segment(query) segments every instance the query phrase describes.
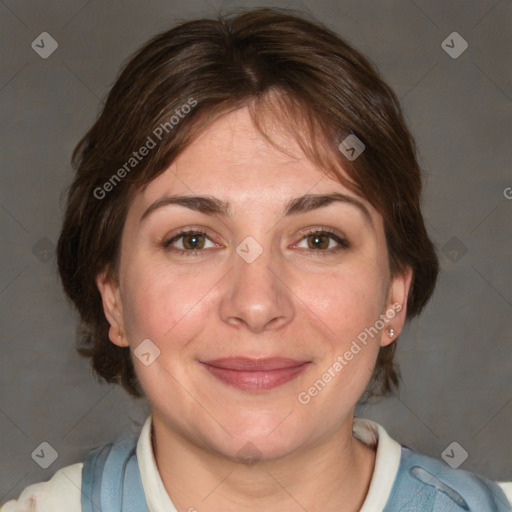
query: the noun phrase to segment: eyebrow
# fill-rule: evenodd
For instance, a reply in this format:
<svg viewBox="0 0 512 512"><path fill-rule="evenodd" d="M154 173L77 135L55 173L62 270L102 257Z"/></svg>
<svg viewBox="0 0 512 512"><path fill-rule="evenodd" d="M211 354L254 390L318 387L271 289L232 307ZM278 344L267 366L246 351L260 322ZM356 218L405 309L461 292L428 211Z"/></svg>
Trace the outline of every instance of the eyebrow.
<svg viewBox="0 0 512 512"><path fill-rule="evenodd" d="M348 204L356 207L364 216L366 221L373 227L372 217L364 204L358 200L350 196L339 193L332 193L330 194L308 194L291 199L285 204L283 216L289 216L304 213L324 207L337 202ZM166 196L156 201L149 206L140 218L140 222L147 218L155 211L160 208L170 205L178 205L207 215L214 216L218 215L225 217L230 215L230 204L212 196Z"/></svg>

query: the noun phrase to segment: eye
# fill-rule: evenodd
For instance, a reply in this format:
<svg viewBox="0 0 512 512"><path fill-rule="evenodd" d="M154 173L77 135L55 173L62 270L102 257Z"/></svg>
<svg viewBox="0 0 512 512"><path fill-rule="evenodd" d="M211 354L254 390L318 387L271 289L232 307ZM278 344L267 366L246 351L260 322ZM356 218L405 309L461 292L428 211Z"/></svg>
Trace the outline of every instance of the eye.
<svg viewBox="0 0 512 512"><path fill-rule="evenodd" d="M329 228L322 227L320 228L314 228L300 232L303 237L300 242L306 244L306 249L313 251L317 251L320 253L328 253L318 255L327 255L340 250L348 249L350 245L346 238ZM336 245L332 246L330 241L334 241Z"/></svg>
<svg viewBox="0 0 512 512"><path fill-rule="evenodd" d="M313 251L319 256L326 256L342 250L348 249L350 245L346 238L342 235L331 229L326 227L317 227L311 229L300 231L302 237L299 243L306 243L305 250ZM211 240L203 230L189 228L181 231L161 244L164 249L175 252L180 255L193 256L198 256L205 253L205 249L219 247L219 245ZM178 242L182 247L174 245ZM211 243L209 247L205 244Z"/></svg>
<svg viewBox="0 0 512 512"><path fill-rule="evenodd" d="M168 250L172 250L177 253L189 256L195 256L200 254L205 247L206 241L210 241L213 247L217 245L209 239L206 233L200 230L192 229L188 229L180 232L168 240L162 243L162 247ZM177 242L181 243L182 247L170 247Z"/></svg>

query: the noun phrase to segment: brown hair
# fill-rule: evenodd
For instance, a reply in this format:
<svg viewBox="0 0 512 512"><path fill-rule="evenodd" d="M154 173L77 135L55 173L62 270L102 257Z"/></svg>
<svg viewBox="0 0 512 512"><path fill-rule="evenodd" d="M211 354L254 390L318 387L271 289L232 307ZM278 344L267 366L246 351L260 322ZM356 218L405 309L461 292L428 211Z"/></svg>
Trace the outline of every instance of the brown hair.
<svg viewBox="0 0 512 512"><path fill-rule="evenodd" d="M256 126L270 143L262 121L271 117L292 132L306 156L320 168L330 172L346 186L369 201L383 216L392 277L410 266L414 272L407 302L407 320L420 313L433 292L439 270L438 257L426 231L420 207L422 182L414 141L406 125L396 96L368 60L327 27L298 14L280 9L260 8L239 13L186 22L153 38L137 52L120 73L97 120L75 148L72 161L77 173L68 191L65 215L57 249L58 266L65 292L80 314L78 351L91 359L95 373L108 382L119 382L133 396L142 396L143 392L136 376L129 348L116 346L108 339L109 326L95 281L96 276L106 268L110 278L117 282L121 237L128 208L135 194L166 169L197 135L222 115L248 105ZM399 371L394 360L396 341L380 350L372 378L367 389L368 397L388 395L398 385ZM352 162L338 148L339 144L351 133L366 145L364 151ZM142 157L135 159L133 152L144 146L152 148ZM339 174L340 165L347 172L348 180Z"/></svg>

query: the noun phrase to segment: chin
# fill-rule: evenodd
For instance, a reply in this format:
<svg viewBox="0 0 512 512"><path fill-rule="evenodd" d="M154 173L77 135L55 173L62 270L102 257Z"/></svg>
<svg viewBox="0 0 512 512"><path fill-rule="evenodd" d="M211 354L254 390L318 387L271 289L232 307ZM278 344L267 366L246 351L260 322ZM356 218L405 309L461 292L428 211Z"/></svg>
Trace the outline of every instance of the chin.
<svg viewBox="0 0 512 512"><path fill-rule="evenodd" d="M271 415L266 418L248 416L225 427L232 437L223 436L223 441L221 449L226 457L241 462L255 460L268 461L285 456L297 449L303 443L303 439L296 439L299 434L295 426L288 422L292 417L283 420L287 415Z"/></svg>
<svg viewBox="0 0 512 512"><path fill-rule="evenodd" d="M293 452L300 444L296 442L288 437L277 436L272 440L267 436L263 435L251 437L249 436L235 438L229 442L229 446L225 447L218 447L219 454L235 462L241 463L250 466L258 462L270 462L286 456Z"/></svg>

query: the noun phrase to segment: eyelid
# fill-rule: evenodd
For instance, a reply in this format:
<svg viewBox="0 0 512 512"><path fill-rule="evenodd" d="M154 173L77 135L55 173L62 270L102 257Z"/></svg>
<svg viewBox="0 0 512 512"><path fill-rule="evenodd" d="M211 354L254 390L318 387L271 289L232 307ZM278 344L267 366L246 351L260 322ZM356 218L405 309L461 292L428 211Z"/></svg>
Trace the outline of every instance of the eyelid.
<svg viewBox="0 0 512 512"><path fill-rule="evenodd" d="M221 245L219 241L214 237L209 234L208 229L202 227L186 226L188 227L181 228L177 231L169 235L165 235L162 239L161 245L167 247L173 242L183 237L188 234L198 234L203 235L215 244L217 245ZM191 250L187 252L192 252Z"/></svg>
<svg viewBox="0 0 512 512"><path fill-rule="evenodd" d="M332 234L344 239L348 238L343 234L343 233L333 228L325 226L314 226L298 230L302 241L302 238L311 234L318 233L323 233Z"/></svg>

